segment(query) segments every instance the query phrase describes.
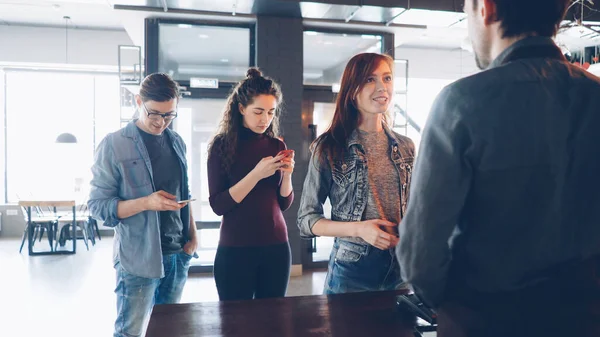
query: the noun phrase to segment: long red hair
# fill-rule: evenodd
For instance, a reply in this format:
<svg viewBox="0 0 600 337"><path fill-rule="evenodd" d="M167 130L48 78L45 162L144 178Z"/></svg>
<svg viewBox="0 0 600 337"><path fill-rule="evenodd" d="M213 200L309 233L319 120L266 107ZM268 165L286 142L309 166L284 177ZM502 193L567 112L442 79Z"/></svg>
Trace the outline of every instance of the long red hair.
<svg viewBox="0 0 600 337"><path fill-rule="evenodd" d="M358 126L360 113L356 104L356 97L365 85L367 80L380 64L382 62L386 62L393 73L394 67L394 61L389 55L374 53L362 53L356 55L350 59L346 66L342 76L339 92L336 99L336 106L332 122L328 129L313 142L312 147L314 150L317 158L323 159L328 158L330 163L341 158L349 137Z"/></svg>

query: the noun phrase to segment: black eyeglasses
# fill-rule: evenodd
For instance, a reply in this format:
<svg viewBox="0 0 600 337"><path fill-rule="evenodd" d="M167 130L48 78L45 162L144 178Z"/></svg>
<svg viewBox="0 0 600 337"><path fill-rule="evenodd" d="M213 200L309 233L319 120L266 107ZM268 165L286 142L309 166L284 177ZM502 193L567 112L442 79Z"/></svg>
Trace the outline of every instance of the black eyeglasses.
<svg viewBox="0 0 600 337"><path fill-rule="evenodd" d="M162 118L167 121L171 121L177 117L177 111L168 113L163 113L149 112L148 108L146 107L144 102L142 102L142 104L147 115L149 119L154 120L158 120Z"/></svg>

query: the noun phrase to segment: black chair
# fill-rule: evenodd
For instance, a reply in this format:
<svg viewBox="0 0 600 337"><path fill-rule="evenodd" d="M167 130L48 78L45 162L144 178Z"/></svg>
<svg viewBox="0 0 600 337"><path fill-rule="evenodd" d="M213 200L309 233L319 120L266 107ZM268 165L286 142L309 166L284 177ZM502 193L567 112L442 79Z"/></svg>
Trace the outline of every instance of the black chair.
<svg viewBox="0 0 600 337"><path fill-rule="evenodd" d="M59 237L55 244L55 249L58 249L58 245L64 247L67 240L78 239L83 240L87 250L89 250L88 240L92 242L92 245L95 245L95 239L92 225L90 221L91 217L87 213L87 205L84 200L80 205L78 210L76 210L75 226L79 228L82 233L81 237L72 238L73 214L72 212L67 213L60 216L57 221L59 223L65 223L60 229Z"/></svg>
<svg viewBox="0 0 600 337"><path fill-rule="evenodd" d="M57 218L52 216L45 215L39 207L32 207L32 213L35 212L36 216L32 214L31 223L28 220L27 208L21 206L21 208L26 225L23 233L22 240L19 251L21 254L25 241L27 240L30 223L33 228L32 241L28 244L33 245L37 240L41 241L45 232L47 233L48 240L51 250L54 250L53 243L55 236L57 225Z"/></svg>

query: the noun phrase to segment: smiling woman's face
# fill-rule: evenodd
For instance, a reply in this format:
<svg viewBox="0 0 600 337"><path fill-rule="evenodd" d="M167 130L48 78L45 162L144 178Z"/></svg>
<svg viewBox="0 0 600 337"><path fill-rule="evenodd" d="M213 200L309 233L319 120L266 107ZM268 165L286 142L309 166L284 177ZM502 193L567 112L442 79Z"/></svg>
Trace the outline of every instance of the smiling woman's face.
<svg viewBox="0 0 600 337"><path fill-rule="evenodd" d="M391 70L389 66L386 62L380 61L378 66L374 71L367 79L362 89L356 96L356 104L359 111L364 118L366 115L379 114L385 113L388 109L393 93L393 78Z"/></svg>

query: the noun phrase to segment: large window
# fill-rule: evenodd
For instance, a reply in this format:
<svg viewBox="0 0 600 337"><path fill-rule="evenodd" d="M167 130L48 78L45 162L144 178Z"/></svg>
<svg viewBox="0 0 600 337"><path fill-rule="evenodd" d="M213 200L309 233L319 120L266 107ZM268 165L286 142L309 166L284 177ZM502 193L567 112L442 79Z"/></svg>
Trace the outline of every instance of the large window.
<svg viewBox="0 0 600 337"><path fill-rule="evenodd" d="M421 138L421 133L427 121L433 103L438 95L444 87L453 82L452 80L442 79L416 78L409 78L408 83L407 98L408 96L406 113L410 120L407 133L404 128L397 128L396 131L411 138L414 142L417 150L419 146ZM395 124L404 124L404 118L397 116L403 121ZM415 129L415 124L420 130Z"/></svg>
<svg viewBox="0 0 600 337"><path fill-rule="evenodd" d="M213 212L209 204L209 196L207 170L208 144L216 134L217 128L221 118L221 113L226 103L225 99L193 99L183 98L179 104L179 115L174 124L174 130L180 134L187 145L187 158L189 169L188 175L191 192L196 200L192 204L194 218L197 221L208 222L221 221L220 217Z"/></svg>
<svg viewBox="0 0 600 337"><path fill-rule="evenodd" d="M198 249L199 259L191 261L193 265L213 265L219 238L219 225L222 218L214 213L209 203L209 195L207 169L208 145L216 133L226 101L225 99L197 99L183 98L179 104L179 114L174 123L174 128L182 137L187 146L188 175L192 195L196 200L191 203L194 220L200 223L198 235L200 241Z"/></svg>
<svg viewBox="0 0 600 337"><path fill-rule="evenodd" d="M360 35L348 34L326 33L314 31L304 31L303 47L304 70L303 74L304 84L315 85L330 85L334 87L339 84L344 68L351 57L359 53L366 52L371 52L382 53L382 35Z"/></svg>
<svg viewBox="0 0 600 337"><path fill-rule="evenodd" d="M251 59L251 28L192 25L190 24L159 23L159 71L169 73L176 81L189 81L191 77L208 78L214 78L224 81L234 82L244 78L247 68L254 63Z"/></svg>
<svg viewBox="0 0 600 337"><path fill-rule="evenodd" d="M117 75L109 75L82 73L29 71L7 71L5 84L6 88L6 160L7 202L15 202L22 198L32 197L41 198L58 198L62 196L72 196L77 191L82 191L82 197L89 182L95 147L106 134L119 129L119 83ZM64 133L68 133L76 137L77 143L56 143L57 137Z"/></svg>
<svg viewBox="0 0 600 337"><path fill-rule="evenodd" d="M313 123L316 129L315 137L319 136L328 129L332 122L335 110L335 104L333 103L314 102L313 119ZM329 259L333 245L334 239L333 237L317 237L314 243L315 247L312 256L312 262L326 261ZM331 219L331 205L330 200L328 197L323 206L323 213L326 218Z"/></svg>
<svg viewBox="0 0 600 337"><path fill-rule="evenodd" d="M0 130L3 130L0 133L0 202L6 202L6 188L5 184L6 178L5 172L6 164L5 160L6 146L5 148L6 131L4 122L5 120L3 113L0 117ZM5 106L5 74L4 70L0 68L0 111L3 111Z"/></svg>

